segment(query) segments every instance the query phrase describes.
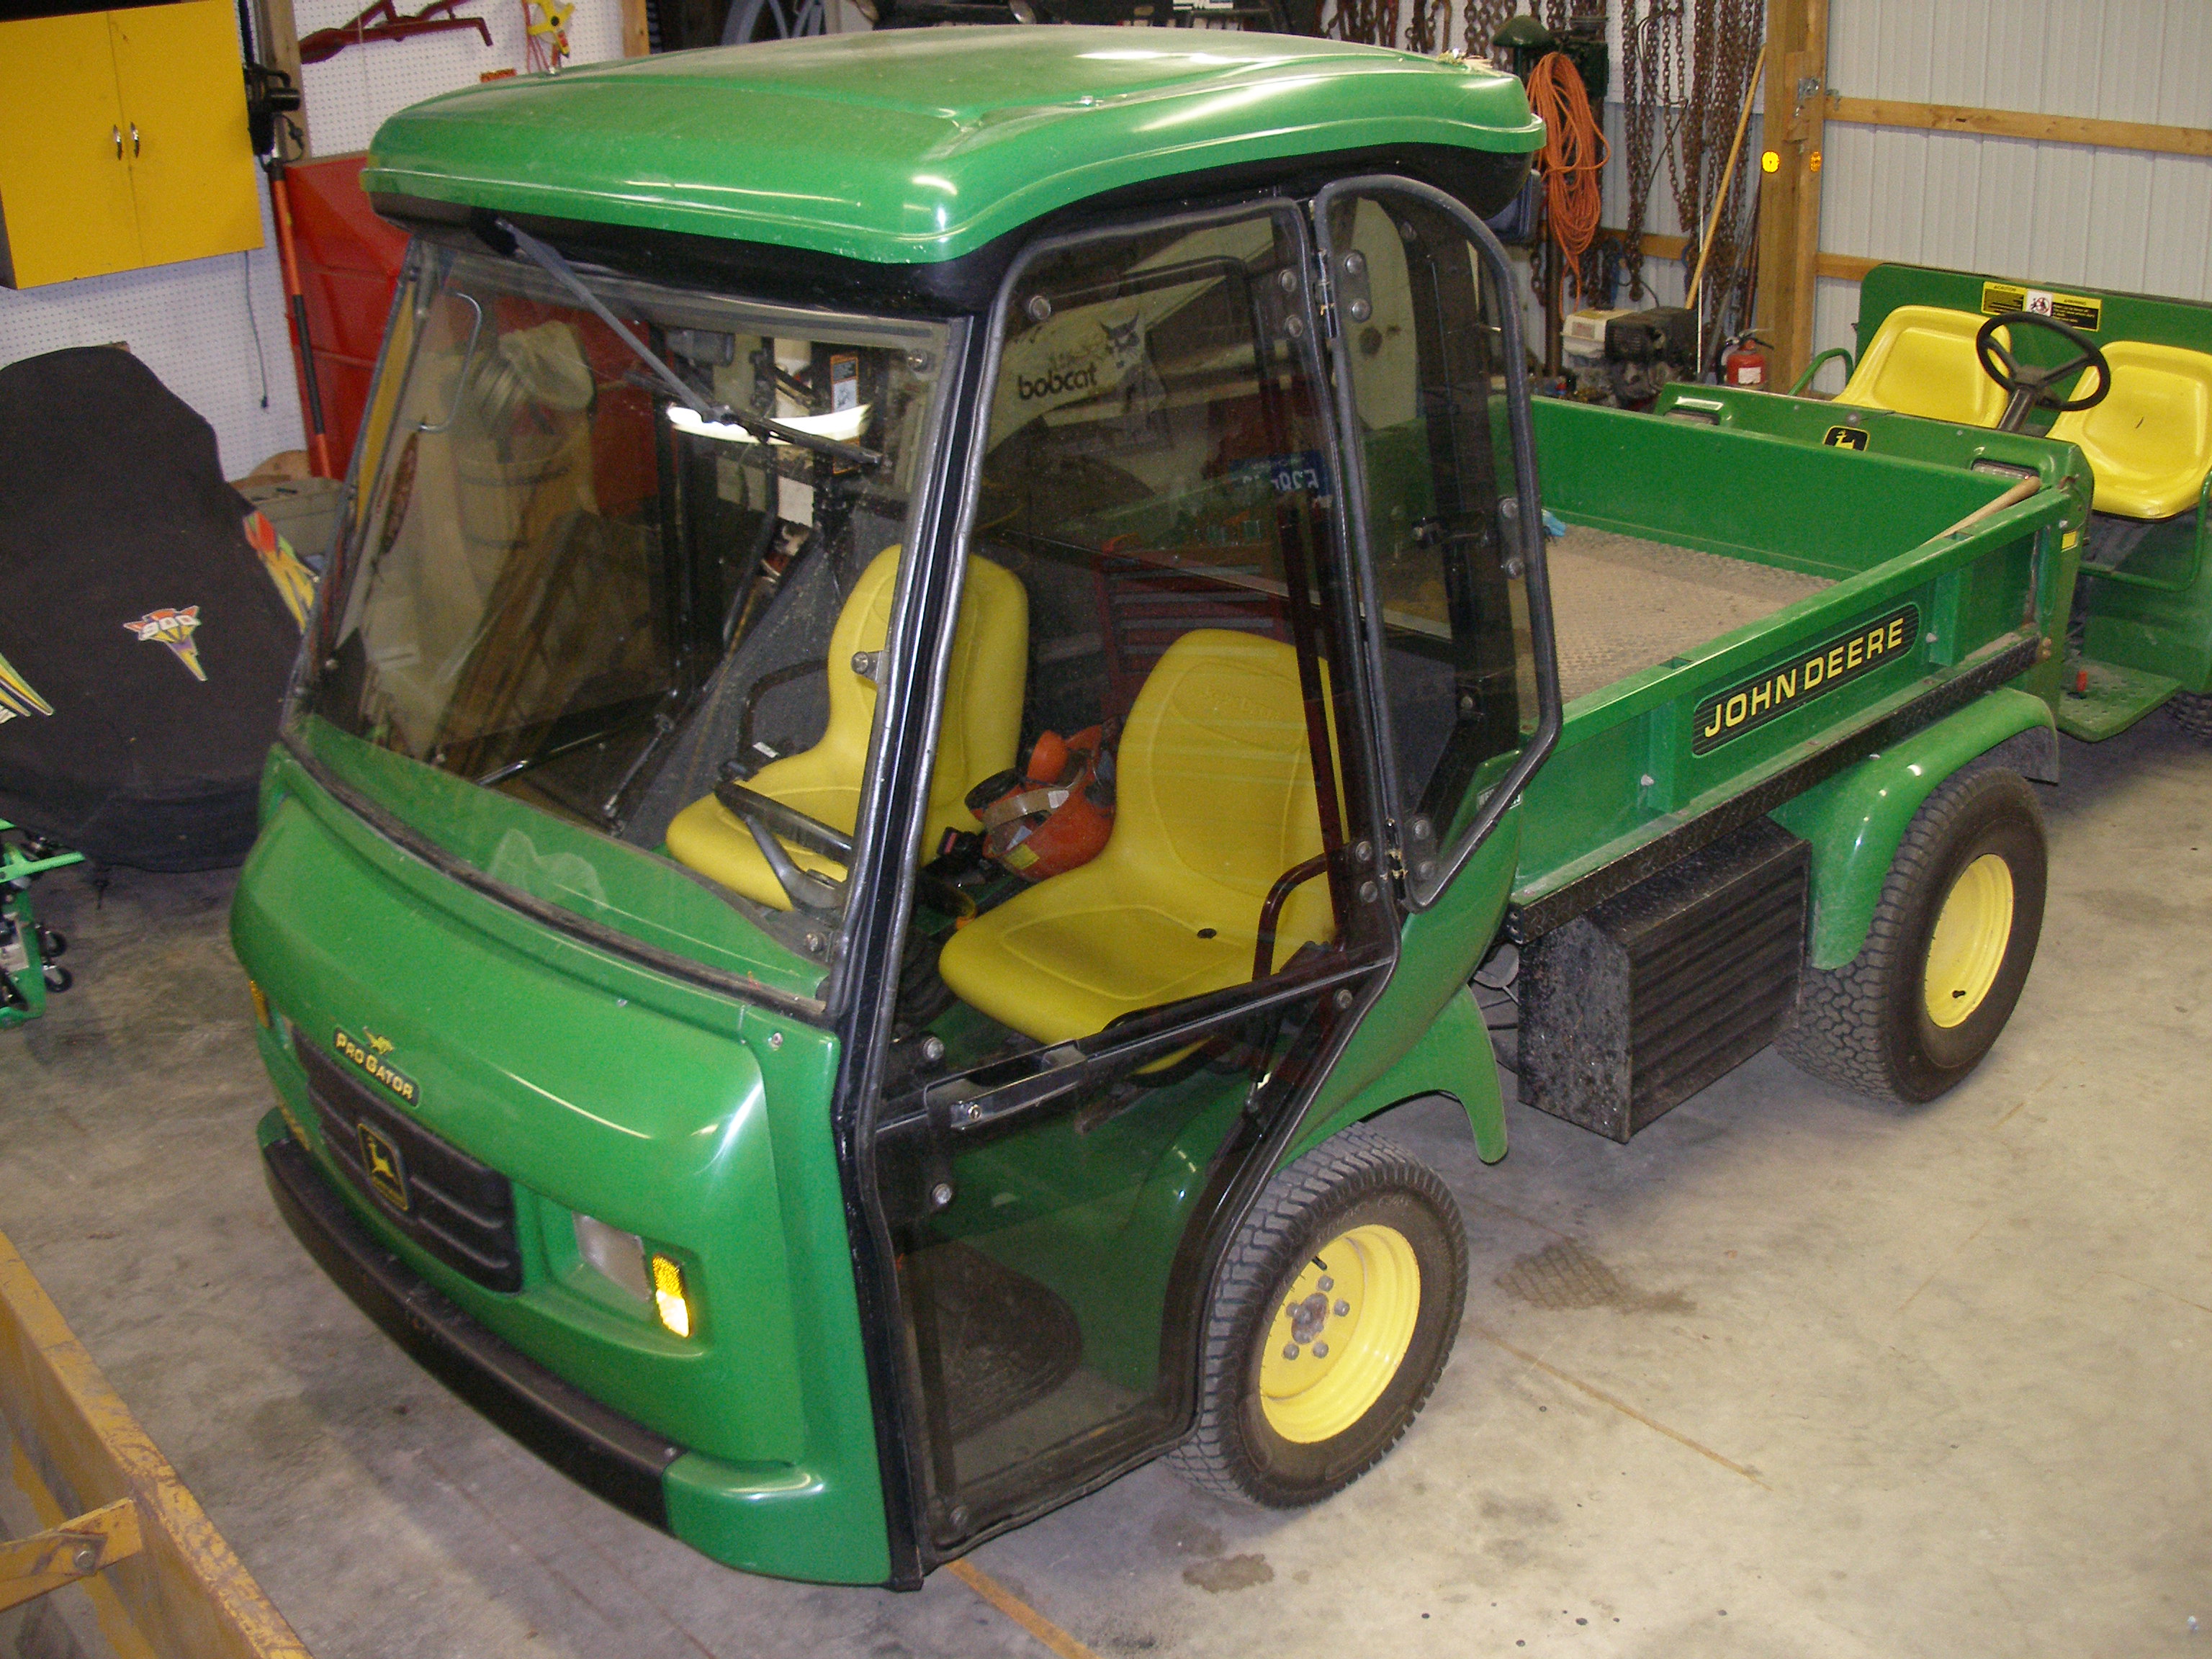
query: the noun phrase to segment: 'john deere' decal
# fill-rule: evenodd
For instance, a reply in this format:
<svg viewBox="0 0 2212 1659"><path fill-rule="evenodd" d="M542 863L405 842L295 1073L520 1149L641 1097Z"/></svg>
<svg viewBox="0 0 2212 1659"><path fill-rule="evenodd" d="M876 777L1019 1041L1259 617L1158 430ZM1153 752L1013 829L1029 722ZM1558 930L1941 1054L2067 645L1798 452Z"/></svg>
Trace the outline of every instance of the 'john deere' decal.
<svg viewBox="0 0 2212 1659"><path fill-rule="evenodd" d="M200 625L199 607L196 605L182 609L165 608L151 611L137 620L122 624L142 641L165 644L197 680L204 681L207 677L199 661L198 647L191 636Z"/></svg>
<svg viewBox="0 0 2212 1659"><path fill-rule="evenodd" d="M386 1062L380 1055L391 1047L389 1040L366 1032L366 1043L341 1029L335 1030L332 1042L339 1054L410 1106L419 1104L419 1089L415 1081Z"/></svg>
<svg viewBox="0 0 2212 1659"><path fill-rule="evenodd" d="M1692 753L1703 754L1911 650L1920 629L1917 607L1908 604L1878 620L1863 623L1782 665L1701 702L1694 711Z"/></svg>
<svg viewBox="0 0 2212 1659"><path fill-rule="evenodd" d="M1865 428L1838 424L1828 428L1821 441L1825 446L1851 449L1863 452L1868 447L1869 434Z"/></svg>
<svg viewBox="0 0 2212 1659"><path fill-rule="evenodd" d="M8 662L4 657L0 657L0 722L35 714L51 716L53 709Z"/></svg>

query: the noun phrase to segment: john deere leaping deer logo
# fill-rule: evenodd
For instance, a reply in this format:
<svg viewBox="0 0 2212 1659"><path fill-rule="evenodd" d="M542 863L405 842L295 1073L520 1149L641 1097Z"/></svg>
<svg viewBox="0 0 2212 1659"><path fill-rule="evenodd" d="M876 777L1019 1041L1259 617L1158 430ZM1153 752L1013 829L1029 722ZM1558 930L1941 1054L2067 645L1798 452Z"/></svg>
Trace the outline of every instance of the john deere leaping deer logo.
<svg viewBox="0 0 2212 1659"><path fill-rule="evenodd" d="M142 641L166 644L196 679L205 681L207 677L200 663L197 646L191 636L200 625L199 608L197 605L182 609L163 608L151 611L137 620L122 624Z"/></svg>
<svg viewBox="0 0 2212 1659"><path fill-rule="evenodd" d="M373 1191L403 1212L410 1208L410 1194L404 1158L397 1146L364 1121L356 1125L363 1169Z"/></svg>
<svg viewBox="0 0 2212 1659"><path fill-rule="evenodd" d="M13 719L36 714L51 716L54 711L3 657L0 657L0 724Z"/></svg>

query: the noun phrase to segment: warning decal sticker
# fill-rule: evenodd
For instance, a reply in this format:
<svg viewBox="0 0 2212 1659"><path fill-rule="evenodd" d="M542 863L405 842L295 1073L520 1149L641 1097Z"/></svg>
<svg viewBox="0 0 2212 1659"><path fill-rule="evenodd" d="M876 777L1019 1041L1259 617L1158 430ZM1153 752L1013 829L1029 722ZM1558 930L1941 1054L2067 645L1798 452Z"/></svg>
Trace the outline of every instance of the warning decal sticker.
<svg viewBox="0 0 2212 1659"><path fill-rule="evenodd" d="M1990 315L2023 311L2048 317L2085 331L2096 331L2101 325L2101 300L2091 297L2074 295L2001 282L1984 282L1980 311Z"/></svg>

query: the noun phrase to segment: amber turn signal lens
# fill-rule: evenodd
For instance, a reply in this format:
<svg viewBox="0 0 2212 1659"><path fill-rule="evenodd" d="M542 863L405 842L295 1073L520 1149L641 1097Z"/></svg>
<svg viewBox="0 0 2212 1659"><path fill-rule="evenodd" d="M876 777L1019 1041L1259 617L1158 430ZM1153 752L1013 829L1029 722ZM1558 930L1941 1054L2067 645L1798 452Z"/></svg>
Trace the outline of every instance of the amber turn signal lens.
<svg viewBox="0 0 2212 1659"><path fill-rule="evenodd" d="M692 1334L693 1322L680 1266L665 1255L654 1254L650 1263L656 1308L661 1322L673 1335L688 1338Z"/></svg>

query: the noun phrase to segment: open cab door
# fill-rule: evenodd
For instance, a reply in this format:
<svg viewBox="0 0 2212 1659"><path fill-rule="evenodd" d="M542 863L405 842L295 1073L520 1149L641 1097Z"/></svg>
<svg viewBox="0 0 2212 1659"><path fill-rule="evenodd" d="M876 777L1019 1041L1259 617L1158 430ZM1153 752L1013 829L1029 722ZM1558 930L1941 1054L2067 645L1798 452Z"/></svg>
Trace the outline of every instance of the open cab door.
<svg viewBox="0 0 2212 1659"><path fill-rule="evenodd" d="M1320 191L1312 207L1323 264L1328 331L1359 574L1388 803L1386 831L1407 908L1431 907L1503 817L1559 737L1560 706L1534 451L1511 269L1492 232L1460 202L1427 185L1400 177L1340 179Z"/></svg>

